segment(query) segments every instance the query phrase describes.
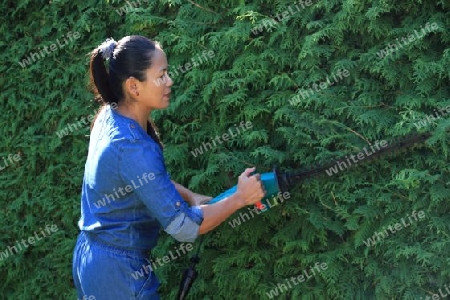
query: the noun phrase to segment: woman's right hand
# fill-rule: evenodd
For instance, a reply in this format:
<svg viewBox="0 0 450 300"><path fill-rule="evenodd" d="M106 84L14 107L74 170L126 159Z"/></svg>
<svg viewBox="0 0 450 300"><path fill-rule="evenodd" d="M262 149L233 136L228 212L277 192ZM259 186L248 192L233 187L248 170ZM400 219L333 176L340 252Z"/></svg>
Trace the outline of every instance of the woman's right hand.
<svg viewBox="0 0 450 300"><path fill-rule="evenodd" d="M255 168L247 168L239 177L236 192L226 198L222 201L219 201L210 205L202 205L200 206L203 211L203 220L199 229L199 234L205 234L219 225L235 212L247 205L254 205L264 197L265 191L262 183L260 179L260 174L250 175L251 173L255 171Z"/></svg>
<svg viewBox="0 0 450 300"><path fill-rule="evenodd" d="M250 175L251 173L255 171L255 167L251 168L248 168L239 176L238 181L236 194L238 199L242 200L242 206L253 205L260 201L264 197L265 193L264 187L260 179L260 174Z"/></svg>

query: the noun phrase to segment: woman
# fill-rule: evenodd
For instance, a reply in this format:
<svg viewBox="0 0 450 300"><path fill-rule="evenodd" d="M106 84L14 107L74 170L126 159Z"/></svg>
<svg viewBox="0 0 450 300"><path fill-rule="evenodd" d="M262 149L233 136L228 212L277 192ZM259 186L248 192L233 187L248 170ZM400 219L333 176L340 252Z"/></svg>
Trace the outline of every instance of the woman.
<svg viewBox="0 0 450 300"><path fill-rule="evenodd" d="M252 205L263 198L264 193L259 174L251 176L254 168L247 169L239 176L237 192L228 198L212 205L202 205L212 197L197 194L171 180L165 166L161 144L153 126L148 120L151 110L168 108L173 82L169 76L166 56L159 44L142 36L126 36L118 42L109 39L91 53L90 68L91 80L98 98L104 105L92 127L82 189L81 204L81 217L78 224L81 231L74 251L73 266L73 277L79 299L113 300L140 299L159 299L157 291L159 283L153 272L143 277L132 277L131 274L148 264L149 251L156 245L160 226L177 240L181 242L193 242L198 235L206 233L220 224L235 211L247 205ZM108 61L108 72L104 61Z"/></svg>

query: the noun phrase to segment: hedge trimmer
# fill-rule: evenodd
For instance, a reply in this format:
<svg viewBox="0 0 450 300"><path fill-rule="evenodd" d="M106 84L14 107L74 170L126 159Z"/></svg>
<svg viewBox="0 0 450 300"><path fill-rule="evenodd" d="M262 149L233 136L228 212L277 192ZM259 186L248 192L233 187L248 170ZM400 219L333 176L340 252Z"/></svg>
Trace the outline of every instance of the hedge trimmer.
<svg viewBox="0 0 450 300"><path fill-rule="evenodd" d="M278 194L287 192L294 187L307 179L327 174L330 176L343 170L343 165L347 167L357 164L366 162L389 153L393 153L397 150L400 150L411 147L416 144L425 142L432 135L429 133L425 133L418 135L413 135L389 144L383 141L374 145L369 145L369 151L365 148L356 154L351 154L337 160L311 168L298 170L286 171L284 172L275 166L272 172L264 173L261 174L261 181L266 192L265 196L261 201L256 204L256 207L263 212L271 206L266 204L269 199ZM190 259L191 265L184 273L177 298L181 300L186 298L191 286L197 276L196 265L199 261L199 252L203 239L202 235L196 254ZM207 204L212 204L220 201L230 196L235 193L237 189L236 185L209 201Z"/></svg>

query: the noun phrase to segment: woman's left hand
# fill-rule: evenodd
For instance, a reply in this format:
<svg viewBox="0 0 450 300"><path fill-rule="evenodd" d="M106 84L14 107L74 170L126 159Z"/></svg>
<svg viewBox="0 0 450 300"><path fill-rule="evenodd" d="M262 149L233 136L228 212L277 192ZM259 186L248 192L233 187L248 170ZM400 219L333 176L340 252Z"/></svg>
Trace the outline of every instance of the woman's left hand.
<svg viewBox="0 0 450 300"><path fill-rule="evenodd" d="M213 199L212 197L199 194L195 193L174 181L172 179L172 182L178 192L187 203L192 206L198 206L204 204L210 200Z"/></svg>

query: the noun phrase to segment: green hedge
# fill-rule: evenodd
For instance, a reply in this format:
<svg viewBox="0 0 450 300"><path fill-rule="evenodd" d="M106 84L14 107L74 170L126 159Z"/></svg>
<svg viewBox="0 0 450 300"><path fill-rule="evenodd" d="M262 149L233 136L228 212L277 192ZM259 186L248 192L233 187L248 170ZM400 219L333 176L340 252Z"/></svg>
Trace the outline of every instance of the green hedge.
<svg viewBox="0 0 450 300"><path fill-rule="evenodd" d="M76 299L71 274L72 253L78 231L76 226L80 213L80 190L87 151L90 117L97 109L87 88L88 52L110 36L116 39L129 34L141 34L160 41L167 54L175 83L171 107L152 115L162 134L167 165L174 179L200 193L215 195L236 183L237 177L247 166L256 166L260 172L269 171L274 164L290 169L308 167L363 148L370 142L393 139L419 131L430 131L434 135L425 145L395 156L348 168L335 175L310 180L290 192L292 198L234 228L227 222L208 235L202 247L199 276L191 292L191 299L266 299L271 290L286 285L288 290L279 291L281 299L418 299L437 294L450 284L449 150L447 131L450 126L448 115L442 113L434 121L429 115L450 105L450 17L448 1L306 1L302 2L276 1L107 1L48 1L3 1L0 78L3 119L0 129L0 169L0 194L3 214L0 253L30 237L37 236L34 244L0 260L0 294L3 299ZM188 258L184 256L157 269L163 299L174 299ZM241 122L251 122L251 128L197 156L191 154L205 143L238 127ZM163 233L154 255L161 258L180 244ZM314 269L315 275L289 288L286 279L310 272L317 263L327 268ZM394 233L383 230L411 217L413 211L423 216ZM374 246L365 245L377 232L380 237ZM229 219L240 218L243 209Z"/></svg>

